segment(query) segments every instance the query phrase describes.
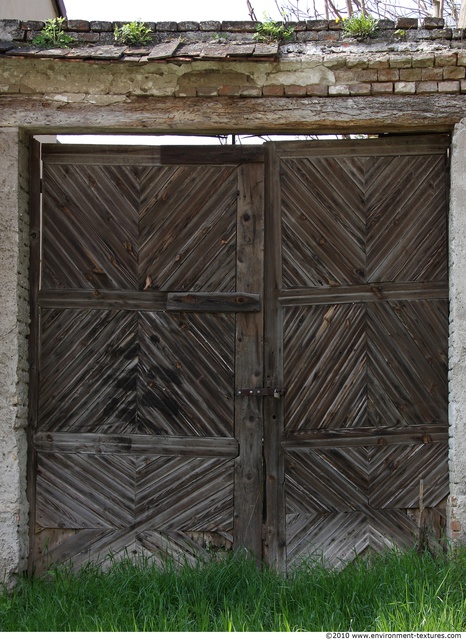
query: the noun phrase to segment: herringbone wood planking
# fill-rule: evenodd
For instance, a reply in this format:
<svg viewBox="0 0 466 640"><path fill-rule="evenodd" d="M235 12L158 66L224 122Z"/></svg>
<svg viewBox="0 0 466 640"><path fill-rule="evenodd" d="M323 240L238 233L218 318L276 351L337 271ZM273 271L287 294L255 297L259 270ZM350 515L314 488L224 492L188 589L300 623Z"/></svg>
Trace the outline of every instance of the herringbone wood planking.
<svg viewBox="0 0 466 640"><path fill-rule="evenodd" d="M403 508L418 508L420 497L420 480L423 479L422 500L424 507L434 507L448 495L448 442L415 445L403 444L388 446L334 447L287 451L286 458L286 489L287 509L289 513L316 513L328 511L341 511L362 510L367 507L384 509Z"/></svg>
<svg viewBox="0 0 466 640"><path fill-rule="evenodd" d="M276 145L281 183L275 213L281 233L282 261L275 266L282 282L279 300L286 306L277 313L277 336L283 321L283 382L285 389L283 431L287 561L288 565L311 553L322 553L329 564L336 565L369 548L378 550L387 545L411 546L419 529L412 514L422 505L425 520L432 523L435 536L440 536L448 487L447 388L448 302L438 285L447 285L447 181L445 154L384 153L373 156L345 152L345 145L319 157L316 144L307 155L306 145L280 148Z"/></svg>
<svg viewBox="0 0 466 640"><path fill-rule="evenodd" d="M334 305L328 306L286 308L284 315L284 345L285 423L287 433L317 429L340 428L367 424L367 367L364 305Z"/></svg>
<svg viewBox="0 0 466 640"><path fill-rule="evenodd" d="M239 176L240 159L229 164L195 164L191 155L189 163L168 166L136 165L90 151L88 159L64 152L60 162L45 163L44 184L43 242L41 288L48 291L41 312L39 360L39 405L37 414L35 510L35 560L43 569L47 562L70 560L78 567L88 559L106 563L106 557L143 552L192 558L203 554L206 543L230 548L234 541L234 476L250 463L236 464L239 446L234 437L234 370L236 322L234 313L168 313L165 309L166 291L236 292L237 250L244 260L244 251L237 245L238 195L248 182L249 168ZM254 233L248 235L249 253L254 247ZM240 270L252 269L245 261Z"/></svg>
<svg viewBox="0 0 466 640"><path fill-rule="evenodd" d="M288 287L307 286L312 287L371 282L422 281L441 281L447 277L445 159L441 156L408 156L404 157L354 158L302 158L282 161L282 202L283 268L284 285Z"/></svg>
<svg viewBox="0 0 466 640"><path fill-rule="evenodd" d="M417 531L416 523L402 510L367 510L363 512L355 510L347 512L336 512L313 515L303 514L291 514L287 516L287 558L288 568L310 559L323 561L327 566L341 568L358 556L368 551L382 552L395 546L400 548L411 547Z"/></svg>
<svg viewBox="0 0 466 640"><path fill-rule="evenodd" d="M368 282L423 281L446 281L448 272L447 245L447 221L446 217L447 199L445 161L443 156L407 156L401 157L376 159L368 165L365 207L367 214L367 250L366 277Z"/></svg>
<svg viewBox="0 0 466 640"><path fill-rule="evenodd" d="M260 551L261 486L261 398L235 399L235 387L274 384L286 390L280 399L266 398L267 557L282 567L285 547L289 566L316 551L332 566L367 551L412 544L423 517L440 537L447 492L447 335L448 319L446 223L447 195L445 152L431 140L425 149L399 138L336 144L334 153L326 142L317 154L318 144L274 147L267 160L270 164L266 237L267 264L262 265L259 183L262 172L241 160L241 151L229 151L224 162L195 161L196 152L173 151L163 165L161 154L138 151L139 165L119 153L96 152L52 155L45 163L41 286L43 290L38 356L38 406L34 405L37 481L32 497L36 531L36 562L73 560L76 567L90 559L106 563L106 556L145 553L191 560L203 553L206 544L228 548L244 540ZM261 371L262 316L247 318L214 306L211 312L167 312L167 301L190 291L212 294L246 291L260 295L261 283L249 273L266 273L265 316L266 368Z"/></svg>
<svg viewBox="0 0 466 640"><path fill-rule="evenodd" d="M387 426L447 423L447 342L448 302L440 300L400 301L370 304L317 305L313 307L286 307L284 316L285 398L286 432L368 426Z"/></svg>
<svg viewBox="0 0 466 640"><path fill-rule="evenodd" d="M47 530L55 541L54 549L47 545L50 562L62 556L73 560L76 554L85 554L88 559L103 561L108 553L145 549L156 551L158 538L160 551L180 553L174 542L177 538L190 541L188 532L210 532L214 538L218 531L220 536L233 529L233 482L234 460L222 458L197 458L186 455L176 456L80 455L76 454L66 455L48 454L39 456L37 479L37 508L36 523L38 552L43 554ZM201 544L192 542L192 555L196 548L201 549ZM81 538L84 546L79 549L74 548ZM68 551L61 544L72 546ZM151 544L143 542L148 538Z"/></svg>

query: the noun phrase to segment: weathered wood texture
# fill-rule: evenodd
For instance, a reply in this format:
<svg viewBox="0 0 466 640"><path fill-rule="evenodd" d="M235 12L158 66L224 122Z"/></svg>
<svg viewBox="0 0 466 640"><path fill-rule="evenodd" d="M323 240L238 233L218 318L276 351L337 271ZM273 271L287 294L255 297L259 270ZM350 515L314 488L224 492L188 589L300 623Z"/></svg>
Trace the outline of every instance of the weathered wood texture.
<svg viewBox="0 0 466 640"><path fill-rule="evenodd" d="M319 144L275 145L275 180L280 174L280 191L272 198L275 234L281 233L282 259L271 264L276 272L275 309L268 313L277 326L271 349L278 353L283 330L283 382L286 390L283 424L277 427L275 438L281 442L284 469L277 482L285 484L287 565L291 565L319 549L328 563L335 565L369 548L378 549L387 544L413 545L418 529L411 510L419 508L421 481L424 507L434 522L448 492L447 341L448 336L447 177L446 140L424 140L412 153L412 141L396 140L396 151L382 140L360 145L327 143L322 150ZM268 529L284 527L272 520Z"/></svg>
<svg viewBox="0 0 466 640"><path fill-rule="evenodd" d="M245 547L277 568L286 569L316 550L333 566L359 553L389 545L411 546L422 525L430 525L434 536L441 536L448 490L447 345L448 322L447 243L447 136L426 136L357 141L271 144L264 150L236 148L225 151L136 149L126 157L122 150L45 147L42 226L34 208L32 373L30 496L32 500L34 564L43 568L49 561L73 560L77 566L89 559L103 561L107 553L144 552L196 558L207 544L222 549ZM238 389L281 389L276 398L272 392L243 394Z"/></svg>
<svg viewBox="0 0 466 640"><path fill-rule="evenodd" d="M229 133L280 133L287 134L336 133L422 132L428 131L448 132L466 116L464 96L443 94L408 96L408 95L377 96L325 98L259 98L255 99L215 98L150 98L125 96L123 100L110 104L106 101L104 106L85 103L69 103L26 96L2 96L0 126L18 126L35 133L101 133L182 134L213 135Z"/></svg>
<svg viewBox="0 0 466 640"><path fill-rule="evenodd" d="M189 150L189 164L162 164L163 151L142 150L126 156L102 149L83 151L46 146L44 154L41 285L38 296L40 353L34 448L37 458L34 563L43 568L47 562L69 558L78 565L89 558L102 561L106 554L128 550L198 556L204 544L247 546L260 555L261 528L252 522L261 517L261 411L252 424L249 412L235 411L235 375L247 375L251 344L260 344L261 317L259 300L261 277L255 263L261 252L263 206L254 196L262 190L261 165L242 163L242 151L228 150L228 165L198 149L198 164ZM235 339L244 332L246 352L235 354ZM243 502L235 509L235 490ZM39 283L37 256L33 270ZM188 314L178 310L182 299ZM197 305L188 304L185 299L196 298Z"/></svg>

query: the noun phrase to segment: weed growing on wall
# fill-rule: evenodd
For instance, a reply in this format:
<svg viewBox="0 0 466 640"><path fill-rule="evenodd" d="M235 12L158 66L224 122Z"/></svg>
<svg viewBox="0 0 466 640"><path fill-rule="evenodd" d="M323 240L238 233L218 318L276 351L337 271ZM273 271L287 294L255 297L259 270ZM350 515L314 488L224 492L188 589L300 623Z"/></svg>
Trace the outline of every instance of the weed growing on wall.
<svg viewBox="0 0 466 640"><path fill-rule="evenodd" d="M372 37L378 29L378 20L371 16L362 13L360 14L354 14L350 17L343 20L343 31L345 36L353 37L358 39L362 39Z"/></svg>
<svg viewBox="0 0 466 640"><path fill-rule="evenodd" d="M74 39L63 31L63 24L66 18L60 17L56 18L46 20L45 25L39 34L32 41L34 45L46 48L65 48L74 42Z"/></svg>
<svg viewBox="0 0 466 640"><path fill-rule="evenodd" d="M264 21L258 24L254 38L260 42L272 42L289 41L293 36L294 29L290 26L282 23L277 23L271 18L264 14Z"/></svg>
<svg viewBox="0 0 466 640"><path fill-rule="evenodd" d="M115 43L120 44L134 46L138 46L150 44L152 41L152 31L142 22L136 21L124 24L120 29L117 25L114 31Z"/></svg>

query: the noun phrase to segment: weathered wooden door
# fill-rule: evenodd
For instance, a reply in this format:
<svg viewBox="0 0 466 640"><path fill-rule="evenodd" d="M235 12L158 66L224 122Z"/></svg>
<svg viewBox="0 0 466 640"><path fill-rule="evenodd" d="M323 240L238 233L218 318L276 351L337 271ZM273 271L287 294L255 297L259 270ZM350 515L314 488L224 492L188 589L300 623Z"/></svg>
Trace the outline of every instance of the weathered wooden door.
<svg viewBox="0 0 466 640"><path fill-rule="evenodd" d="M316 554L334 566L370 549L379 550L388 545L412 546L418 534L440 535L448 491L447 358L448 310L447 207L447 136L276 145L269 148L266 232L266 377L270 384L285 389L283 401L268 399L265 421L268 552L271 563L289 566L307 555Z"/></svg>
<svg viewBox="0 0 466 640"><path fill-rule="evenodd" d="M246 547L282 569L317 551L333 566L369 549L377 550L388 544L412 545L423 526L440 536L448 487L447 446L447 136L417 136L368 140L269 144L261 148L92 148L49 145L43 149L43 212L34 219L30 497L34 566L69 559L75 563L130 552L194 556L212 548Z"/></svg>
<svg viewBox="0 0 466 640"><path fill-rule="evenodd" d="M33 369L31 412L33 435L31 494L34 549L30 563L39 567L52 561L70 560L78 567L80 562L142 551L156 554L201 555L207 548L247 547L260 556L262 519L261 407L259 398L237 398L234 389L262 385L262 321L263 167L261 149L209 148L91 148L50 145L43 149L43 213L35 219L33 262L35 275L33 356L37 367Z"/></svg>

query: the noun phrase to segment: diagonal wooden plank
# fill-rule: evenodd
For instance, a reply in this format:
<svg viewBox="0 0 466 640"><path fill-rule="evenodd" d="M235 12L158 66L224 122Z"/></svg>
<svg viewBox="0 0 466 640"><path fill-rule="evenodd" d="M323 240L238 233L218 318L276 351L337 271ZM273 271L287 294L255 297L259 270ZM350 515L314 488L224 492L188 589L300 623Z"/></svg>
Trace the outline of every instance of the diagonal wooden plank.
<svg viewBox="0 0 466 640"><path fill-rule="evenodd" d="M139 323L139 339L141 346L139 366L138 411L139 429L146 433L164 433L168 435L185 435L222 436L233 435L234 385L233 369L234 347L234 314L169 314L141 313Z"/></svg>
<svg viewBox="0 0 466 640"><path fill-rule="evenodd" d="M374 511L366 513L356 511L345 513L337 512L313 515L290 514L287 518L287 557L288 567L292 567L310 559L323 561L327 566L341 568L368 550L380 552L395 546L399 548L412 548L418 532L415 522L402 510Z"/></svg>
<svg viewBox="0 0 466 640"><path fill-rule="evenodd" d="M43 244L42 285L47 288L60 288L75 287L87 289L97 288L116 289L132 288L137 282L137 220L139 190L137 177L130 167L63 166L51 165L44 168L44 202L42 240Z"/></svg>
<svg viewBox="0 0 466 640"><path fill-rule="evenodd" d="M364 163L359 159L352 161L345 159L336 160L332 158L314 159L282 162L282 214L284 237L284 251L283 260L284 280L287 286L321 286L363 281L365 264L364 232L365 228L363 184ZM329 181L330 174L336 181L336 186ZM327 259L332 254L332 261Z"/></svg>
<svg viewBox="0 0 466 640"><path fill-rule="evenodd" d="M135 417L137 346L136 342L137 320L136 314L123 311L102 311L71 309L58 310L43 310L41 323L42 337L40 372L41 389L39 407L40 430L120 432L127 432L134 428Z"/></svg>
<svg viewBox="0 0 466 640"><path fill-rule="evenodd" d="M370 375L369 380L369 394L371 398L372 420L379 420L384 424L389 424L394 415L386 412L385 408L390 409L390 402L396 409L399 423L406 424L439 423L447 422L447 366L446 362L447 344L447 303L440 301L408 302L388 302L382 305L368 305L368 336L369 340L368 363ZM438 333L435 337L432 332L434 327L438 327Z"/></svg>
<svg viewBox="0 0 466 640"><path fill-rule="evenodd" d="M233 166L204 166L189 165L162 169L163 174L159 176L160 170L156 169L146 175L142 181L140 224L141 240L139 274L140 288L147 286L160 290L200 290L233 291L235 282L235 245L236 202L238 186L237 169Z"/></svg>
<svg viewBox="0 0 466 640"><path fill-rule="evenodd" d="M446 241L447 225L447 180L444 157L432 156L407 157L380 159L373 164L367 178L367 209L368 223L367 246L367 265L368 279L374 281L406 281L447 280L447 245Z"/></svg>
<svg viewBox="0 0 466 640"><path fill-rule="evenodd" d="M137 472L136 507L136 522L138 530L145 529L199 531L232 529L233 523L233 484L234 461L217 458L189 458L163 457L150 460L140 459Z"/></svg>
<svg viewBox="0 0 466 640"><path fill-rule="evenodd" d="M133 522L135 509L135 460L128 456L105 456L74 454L70 455L58 454L40 454L38 458L36 511L37 523L39 527L78 529L111 527L109 528L125 528Z"/></svg>
<svg viewBox="0 0 466 640"><path fill-rule="evenodd" d="M333 305L301 309L297 307L285 310L284 328L285 394L286 430L287 434L302 430L340 428L366 424L366 405L365 314L364 305Z"/></svg>

